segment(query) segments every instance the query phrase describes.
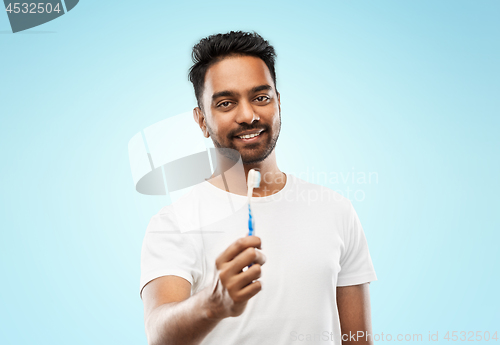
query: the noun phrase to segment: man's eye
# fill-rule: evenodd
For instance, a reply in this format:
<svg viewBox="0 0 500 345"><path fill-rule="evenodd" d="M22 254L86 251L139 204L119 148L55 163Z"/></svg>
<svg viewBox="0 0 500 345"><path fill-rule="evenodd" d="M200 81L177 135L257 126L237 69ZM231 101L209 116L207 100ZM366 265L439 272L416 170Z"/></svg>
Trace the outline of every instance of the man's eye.
<svg viewBox="0 0 500 345"><path fill-rule="evenodd" d="M231 103L232 102L224 101L226 102L219 103L218 107L220 107L227 108Z"/></svg>
<svg viewBox="0 0 500 345"><path fill-rule="evenodd" d="M266 101L270 98L266 96L260 96L255 99L259 102L261 102Z"/></svg>

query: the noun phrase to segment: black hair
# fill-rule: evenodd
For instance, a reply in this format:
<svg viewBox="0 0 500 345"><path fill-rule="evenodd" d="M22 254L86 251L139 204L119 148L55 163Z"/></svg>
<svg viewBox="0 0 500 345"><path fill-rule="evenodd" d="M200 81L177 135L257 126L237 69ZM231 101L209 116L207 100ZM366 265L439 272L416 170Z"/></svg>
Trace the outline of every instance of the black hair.
<svg viewBox="0 0 500 345"><path fill-rule="evenodd" d="M202 96L206 72L210 66L226 57L233 55L253 56L262 59L269 69L276 89L276 78L274 65L276 56L274 48L256 32L251 33L239 31L232 31L228 33L212 35L202 39L193 47L192 58L194 64L189 71L189 79L193 84L195 95L199 106L201 109L202 102L201 98Z"/></svg>

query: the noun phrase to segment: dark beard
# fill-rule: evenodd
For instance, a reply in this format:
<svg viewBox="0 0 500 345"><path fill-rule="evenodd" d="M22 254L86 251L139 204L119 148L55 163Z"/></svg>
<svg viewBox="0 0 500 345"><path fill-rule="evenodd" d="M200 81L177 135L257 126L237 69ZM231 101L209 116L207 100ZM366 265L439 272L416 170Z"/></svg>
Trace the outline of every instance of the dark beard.
<svg viewBox="0 0 500 345"><path fill-rule="evenodd" d="M271 154L275 148L280 133L281 127L281 111L279 114L279 124L278 131L275 138L271 138L266 150L262 156L253 159L245 160L244 158L235 147L225 147L216 140L210 127L207 124L207 129L214 144L215 148L219 149L218 151L223 155L232 161L237 162L241 157L243 164L253 164L261 162L267 158ZM256 127L248 127L244 130L250 130ZM269 133L269 127L263 129ZM229 138L229 140L233 140L233 138Z"/></svg>

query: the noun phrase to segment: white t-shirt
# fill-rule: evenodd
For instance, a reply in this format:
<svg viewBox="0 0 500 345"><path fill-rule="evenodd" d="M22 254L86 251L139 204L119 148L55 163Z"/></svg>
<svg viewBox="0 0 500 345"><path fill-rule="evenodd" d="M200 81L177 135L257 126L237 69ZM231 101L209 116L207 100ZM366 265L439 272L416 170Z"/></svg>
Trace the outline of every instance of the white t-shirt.
<svg viewBox="0 0 500 345"><path fill-rule="evenodd" d="M252 213L255 220L255 235L262 239L262 251L267 259L262 268L262 290L250 299L242 315L223 319L204 340L202 344L232 345L259 344L287 345L295 343L306 344L328 343L341 344L339 319L336 301L336 287L360 284L377 280L362 227L355 211L350 201L329 188L307 182L288 173L285 188L270 196L252 198ZM142 248L140 290L150 281L161 276L175 275L190 281L192 295L212 283L216 258L234 241L248 234L248 214L247 197L224 191L205 181L172 204L164 207L151 220L146 232Z"/></svg>

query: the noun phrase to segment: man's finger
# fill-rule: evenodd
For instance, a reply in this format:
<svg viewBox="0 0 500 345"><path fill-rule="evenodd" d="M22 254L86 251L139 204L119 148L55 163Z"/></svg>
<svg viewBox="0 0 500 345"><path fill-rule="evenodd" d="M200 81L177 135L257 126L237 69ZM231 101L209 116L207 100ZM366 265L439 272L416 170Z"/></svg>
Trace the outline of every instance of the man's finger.
<svg viewBox="0 0 500 345"><path fill-rule="evenodd" d="M233 243L217 258L216 263L218 269L221 264L228 262L232 260L239 254L245 250L250 247L261 248L261 239L256 236L247 236L238 239Z"/></svg>
<svg viewBox="0 0 500 345"><path fill-rule="evenodd" d="M239 274L244 268L252 264L258 263L259 265L263 265L265 262L265 256L260 250L253 247L249 247L235 257L231 262L230 268L229 268L228 272L233 275Z"/></svg>

